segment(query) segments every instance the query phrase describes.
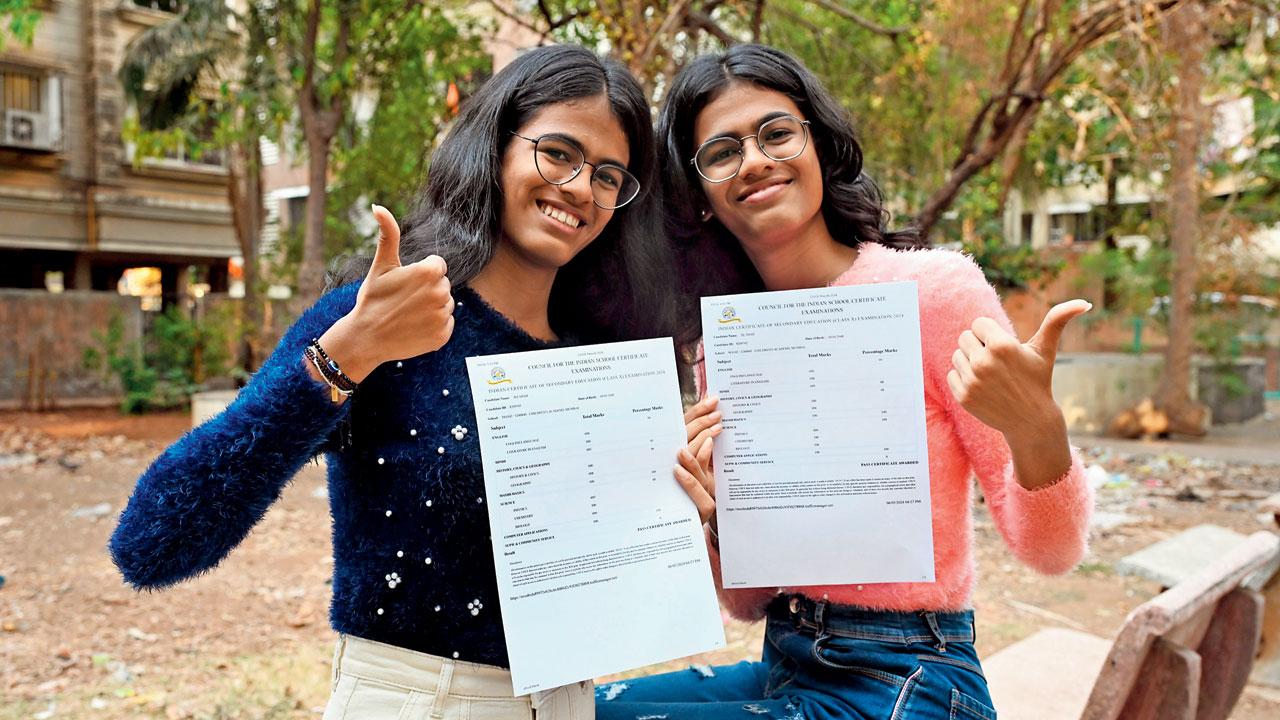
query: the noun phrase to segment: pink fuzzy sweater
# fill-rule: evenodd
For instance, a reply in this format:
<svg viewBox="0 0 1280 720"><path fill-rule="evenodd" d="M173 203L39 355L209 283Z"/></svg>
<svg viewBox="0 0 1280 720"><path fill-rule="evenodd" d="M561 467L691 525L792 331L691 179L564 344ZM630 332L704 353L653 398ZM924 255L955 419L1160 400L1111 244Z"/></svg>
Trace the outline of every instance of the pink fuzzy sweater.
<svg viewBox="0 0 1280 720"><path fill-rule="evenodd" d="M1012 325L979 267L964 254L938 249L900 251L865 242L855 263L831 284L850 285L912 280L918 282L935 561L935 583L893 583L723 590L718 551L709 543L712 565L723 605L734 615L745 620L760 620L770 599L779 592L796 593L841 604L890 611L951 611L969 608L975 579L973 552L972 476L976 475L997 528L1017 557L1039 572L1059 575L1072 569L1084 555L1093 498L1084 476L1078 452L1072 450L1072 466L1057 482L1032 492L1017 483L1008 446L1002 434L972 417L951 395L946 379L959 335L981 316L993 318L1012 333ZM705 369L700 362L696 371L700 390L705 388Z"/></svg>

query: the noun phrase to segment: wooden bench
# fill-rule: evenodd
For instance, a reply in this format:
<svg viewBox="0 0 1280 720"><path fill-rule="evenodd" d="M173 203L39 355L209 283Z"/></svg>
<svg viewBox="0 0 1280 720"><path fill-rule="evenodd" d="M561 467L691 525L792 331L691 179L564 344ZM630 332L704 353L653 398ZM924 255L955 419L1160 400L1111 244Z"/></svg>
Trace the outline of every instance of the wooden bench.
<svg viewBox="0 0 1280 720"><path fill-rule="evenodd" d="M1245 686L1258 649L1263 615L1263 599L1258 589L1273 574L1280 559L1280 536L1258 531L1231 552L1131 612L1113 642L1070 629L1045 629L982 660L996 709L1002 720L1116 720L1215 720L1227 718Z"/></svg>

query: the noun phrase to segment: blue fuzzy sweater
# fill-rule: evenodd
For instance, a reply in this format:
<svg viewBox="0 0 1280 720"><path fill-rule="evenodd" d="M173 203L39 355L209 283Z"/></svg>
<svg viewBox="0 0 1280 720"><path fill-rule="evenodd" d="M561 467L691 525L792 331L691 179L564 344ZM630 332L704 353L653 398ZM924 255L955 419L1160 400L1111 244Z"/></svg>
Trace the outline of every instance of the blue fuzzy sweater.
<svg viewBox="0 0 1280 720"><path fill-rule="evenodd" d="M330 403L328 389L309 377L302 349L355 306L357 283L327 293L293 325L272 355L225 412L194 429L163 452L142 475L109 543L112 556L127 582L139 588L161 588L212 569L250 532L302 465L320 453L327 452L334 563L331 623L336 631L432 654L503 667L509 667L501 622L475 417L465 366L465 357L548 347L522 331L467 288L456 290L455 330L449 342L438 351L400 362L386 362L365 379L351 401L340 406ZM469 431L458 440L453 430L458 425Z"/></svg>

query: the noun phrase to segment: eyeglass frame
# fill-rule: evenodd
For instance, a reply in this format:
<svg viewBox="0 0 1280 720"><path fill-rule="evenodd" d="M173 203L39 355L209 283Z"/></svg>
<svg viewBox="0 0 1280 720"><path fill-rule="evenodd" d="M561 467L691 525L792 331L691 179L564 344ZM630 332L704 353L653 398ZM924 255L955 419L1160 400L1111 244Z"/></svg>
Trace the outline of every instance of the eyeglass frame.
<svg viewBox="0 0 1280 720"><path fill-rule="evenodd" d="M758 149L764 156L776 162L785 162L799 157L807 148L810 137L809 129L810 121L801 119L793 115L785 114L765 121L757 129L757 133L736 138L718 136L707 140L700 144L689 161L700 177L708 183L717 184L729 181L738 175L745 160L745 140L754 138ZM800 124L804 133L804 142L798 151L794 154L784 158L775 157L767 151L759 140L760 131L767 125L782 119L789 119L794 120ZM714 180L707 177L698 165L697 160L703 148L715 142L727 139L735 139L739 145L737 153L740 157L739 165L732 174L722 179Z"/></svg>
<svg viewBox="0 0 1280 720"><path fill-rule="evenodd" d="M591 178L601 166L615 168L624 172L636 182L637 190L631 197L621 204L611 207L602 206L596 199L594 191L591 192L593 204L602 209L609 210L615 210L624 207L633 201L643 191L643 186L635 175L626 168L615 163L606 163L596 164L587 160L585 150L573 140L557 133L547 133L536 138L526 137L514 131L509 131L511 135L533 143L535 156L535 168L544 181L551 185L559 187L567 184L579 176L584 166L589 165L593 168ZM552 181L545 176L537 160L537 146L540 141L549 137L555 137L574 147L582 157L582 164L577 167L568 178L559 182Z"/></svg>

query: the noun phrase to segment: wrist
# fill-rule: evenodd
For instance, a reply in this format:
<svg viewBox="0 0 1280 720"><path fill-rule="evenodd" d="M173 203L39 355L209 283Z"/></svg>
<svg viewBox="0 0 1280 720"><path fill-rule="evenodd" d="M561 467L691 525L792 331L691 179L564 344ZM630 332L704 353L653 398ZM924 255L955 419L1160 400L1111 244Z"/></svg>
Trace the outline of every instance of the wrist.
<svg viewBox="0 0 1280 720"><path fill-rule="evenodd" d="M1036 490L1048 487L1070 470L1072 459L1065 419L1055 405L1051 415L1040 420L1032 420L1025 423L1025 428L1004 434L1010 449L1014 467L1016 482L1027 490Z"/></svg>
<svg viewBox="0 0 1280 720"><path fill-rule="evenodd" d="M1065 419L1060 408L1051 402L1024 416L1022 420L1009 429L1001 431L1010 447L1050 444L1056 445L1066 442L1068 436Z"/></svg>
<svg viewBox="0 0 1280 720"><path fill-rule="evenodd" d="M333 361L338 364L344 374L357 383L361 382L383 361L368 355L369 343L362 343L348 315L340 319L318 338L318 342Z"/></svg>

